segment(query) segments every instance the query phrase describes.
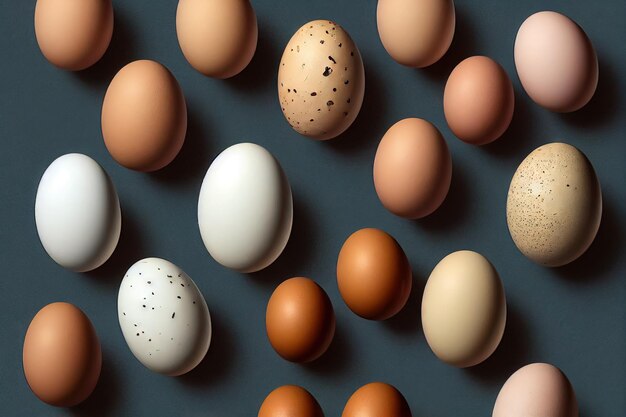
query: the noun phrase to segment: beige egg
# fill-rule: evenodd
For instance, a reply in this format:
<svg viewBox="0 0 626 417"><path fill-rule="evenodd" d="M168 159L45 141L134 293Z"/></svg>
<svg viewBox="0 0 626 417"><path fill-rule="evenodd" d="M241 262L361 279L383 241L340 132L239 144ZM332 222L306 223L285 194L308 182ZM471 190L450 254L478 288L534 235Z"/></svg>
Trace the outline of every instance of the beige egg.
<svg viewBox="0 0 626 417"><path fill-rule="evenodd" d="M358 48L347 32L340 25L328 20L316 20L303 25L292 37L285 49L279 66L278 79L278 95L283 114L292 127L300 134L320 140L331 139L341 134L351 125L358 115L363 101L365 80L363 64Z"/></svg>
<svg viewBox="0 0 626 417"><path fill-rule="evenodd" d="M503 335L506 321L506 302L504 289L497 272L491 263L483 256L475 252L464 250L450 254L440 261L431 273L424 290L422 302L422 326L427 341L433 352L442 361L454 366L463 368L475 365L484 361L495 351Z"/></svg>
<svg viewBox="0 0 626 417"><path fill-rule="evenodd" d="M509 189L506 210L508 227L514 243L523 254L536 263L552 267L564 265L573 261L583 254L592 243L599 228L602 210L602 200L600 184L591 163L581 151L571 145L563 143L551 143L539 147L529 154L519 166L512 179Z"/></svg>

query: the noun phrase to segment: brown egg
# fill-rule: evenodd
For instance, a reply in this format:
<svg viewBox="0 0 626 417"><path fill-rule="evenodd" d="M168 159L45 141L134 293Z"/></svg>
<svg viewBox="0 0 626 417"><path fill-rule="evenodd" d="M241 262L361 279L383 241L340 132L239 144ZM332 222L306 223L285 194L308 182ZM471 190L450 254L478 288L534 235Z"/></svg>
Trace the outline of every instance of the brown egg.
<svg viewBox="0 0 626 417"><path fill-rule="evenodd" d="M402 394L394 387L388 384L380 382L373 382L363 386L353 393L347 402L343 411L342 417L411 417L411 412L408 403Z"/></svg>
<svg viewBox="0 0 626 417"><path fill-rule="evenodd" d="M316 400L308 391L301 387L293 385L286 385L275 389L265 399L258 413L258 417L325 417L319 404Z"/></svg>
<svg viewBox="0 0 626 417"><path fill-rule="evenodd" d="M300 277L295 277L285 281L276 288L269 301L266 312L266 328L269 341L278 354L287 360L300 363L309 362L316 359L326 351L333 339L335 328L335 318L333 308L330 300L322 288L311 279Z"/></svg>
<svg viewBox="0 0 626 417"><path fill-rule="evenodd" d="M176 80L166 67L156 62L148 60L139 60L126 65L118 72L109 85L103 102L101 119L104 142L112 157L121 165L127 168L145 172L158 170L169 164L176 157L184 142L187 124L187 112L184 96Z"/></svg>
<svg viewBox="0 0 626 417"><path fill-rule="evenodd" d="M492 142L500 137L507 129L512 119L514 108L514 93L511 81L503 68L496 61L484 56L474 56L466 59L456 66L449 77L444 90L444 114L450 128L457 137L468 144L483 145Z"/></svg>
<svg viewBox="0 0 626 417"><path fill-rule="evenodd" d="M89 319L80 309L69 303L57 302L46 306L37 313L29 325L24 341L23 352L23 364L25 377L33 393L43 401L51 405L63 407L73 406L83 401L91 394L97 383L100 374L102 358L100 344L95 330Z"/></svg>
<svg viewBox="0 0 626 417"><path fill-rule="evenodd" d="M111 0L37 0L35 8L34 22L36 38L41 51L48 61L58 67L69 70L76 71L84 69L94 64L103 56L109 45L112 36L114 21L113 7Z"/></svg>
<svg viewBox="0 0 626 417"><path fill-rule="evenodd" d="M425 120L414 118L400 120L388 130L379 144L374 161L373 172L374 185L378 196L385 208L399 216L412 219L425 217L437 209L446 197L450 186L452 171L452 161L446 142L435 126Z"/></svg>
<svg viewBox="0 0 626 417"><path fill-rule="evenodd" d="M340 251L337 264L337 280L340 293L347 306L356 314L364 318L372 320L383 320L393 316L403 308L407 301L411 291L412 283L412 272L407 258L403 250L394 238L382 230L371 228L366 228L353 233L346 241Z"/></svg>
<svg viewBox="0 0 626 417"><path fill-rule="evenodd" d="M208 76L222 79L231 77L242 71L250 62L256 50L258 34L257 19L249 0L179 0L176 17L176 28L179 44L186 59L196 70Z"/></svg>

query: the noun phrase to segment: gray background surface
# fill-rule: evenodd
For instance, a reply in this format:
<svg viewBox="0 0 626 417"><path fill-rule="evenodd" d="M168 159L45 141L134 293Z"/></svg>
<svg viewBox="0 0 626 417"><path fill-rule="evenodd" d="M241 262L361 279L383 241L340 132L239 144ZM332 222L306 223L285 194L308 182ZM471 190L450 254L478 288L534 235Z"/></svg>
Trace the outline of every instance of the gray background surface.
<svg viewBox="0 0 626 417"><path fill-rule="evenodd" d="M576 389L583 417L623 417L626 413L626 267L624 254L626 199L624 184L626 68L625 1L457 1L457 32L451 50L439 63L425 70L410 70L395 63L385 52L377 36L374 0L253 1L260 27L259 47L251 64L243 73L227 81L211 80L194 71L182 57L175 34L176 1L115 1L115 30L109 51L94 68L75 74L51 66L38 51L33 28L34 1L1 0L0 13L0 333L0 414L4 416L64 415L185 416L254 416L268 391L287 382L303 385L315 395L328 416L339 416L347 398L358 386L376 379L392 383L404 393L416 417L489 416L499 387L515 369L532 361L546 361L563 368ZM212 159L226 146L249 140L267 147L281 162L293 188L295 202L294 229L288 246L275 265L248 277L222 268L204 250L197 227L196 206L201 180ZM517 251L506 228L505 207L508 184L519 162L536 146L556 140L567 141L587 153L601 180L605 207L600 232L590 250L573 265L550 270L533 264ZM163 257L182 267L203 291L213 318L215 339L200 368L181 378L170 378L149 372L132 356L123 339L116 316L117 289L124 272L134 261L147 256ZM366 95L361 114L347 134L323 144L298 136L284 120L278 104L275 81L282 49L301 24L317 18L334 19L348 30L360 48L366 68ZM60 268L46 255L38 239L34 221L34 201L39 178L52 160L68 152L86 153L101 163L114 180L123 208L122 240L109 262L94 272L79 275ZM465 248L481 252L495 264L505 285L509 310L507 329L498 351L485 363L467 370L454 369L438 361L426 345L419 321L420 295L429 272L445 254ZM142 174L119 167L106 152L100 133L100 107L107 84L121 66L137 58L157 59L172 70L185 92L189 110L189 129L184 149L172 165L154 174ZM561 11L581 24L596 47L600 62L600 81L596 95L587 107L571 115L555 115L534 105L521 89L513 64L513 42L518 27L527 16L544 8ZM21 356L23 336L32 317L44 304L64 300L79 305L91 318L102 342L104 360L101 381L90 399L74 410L54 409L35 399L23 377ZM451 191L442 207L426 220L409 221L394 217L381 206L373 189L371 169L377 143L391 123L409 115L429 119L443 132L453 155L454 169ZM351 313L339 297L335 279L336 256L346 236L365 226L382 228L397 238L413 264L415 283L410 302L398 316L384 323L364 321ZM486 54L501 62L513 81L517 98L513 124L500 141L480 149L454 139L442 115L442 92L448 73L462 58L475 54ZM338 324L336 338L325 356L308 366L295 365L279 359L266 340L264 317L266 303L275 285L294 274L313 277L326 289L335 307Z"/></svg>

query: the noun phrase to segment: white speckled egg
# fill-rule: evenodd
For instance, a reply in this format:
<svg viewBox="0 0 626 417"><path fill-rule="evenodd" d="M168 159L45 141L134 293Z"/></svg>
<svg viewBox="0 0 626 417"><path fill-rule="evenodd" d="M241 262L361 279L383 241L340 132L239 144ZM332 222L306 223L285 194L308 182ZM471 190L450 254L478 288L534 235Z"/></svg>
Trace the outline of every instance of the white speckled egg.
<svg viewBox="0 0 626 417"><path fill-rule="evenodd" d="M147 258L137 262L130 267L121 283L118 295L118 316L121 329L125 339L134 356L145 366L152 371L171 376L177 376L188 372L197 366L207 353L212 335L210 314L203 295L190 277L180 268L167 260L156 258Z"/></svg>
<svg viewBox="0 0 626 417"><path fill-rule="evenodd" d="M94 160L83 154L72 153L61 156L51 163L42 176L38 187L35 204L35 218L38 235L44 248L51 258L60 265L68 269L79 272L92 270L100 266L110 257L118 243L121 229L121 212L118 197L113 183L102 167Z"/></svg>

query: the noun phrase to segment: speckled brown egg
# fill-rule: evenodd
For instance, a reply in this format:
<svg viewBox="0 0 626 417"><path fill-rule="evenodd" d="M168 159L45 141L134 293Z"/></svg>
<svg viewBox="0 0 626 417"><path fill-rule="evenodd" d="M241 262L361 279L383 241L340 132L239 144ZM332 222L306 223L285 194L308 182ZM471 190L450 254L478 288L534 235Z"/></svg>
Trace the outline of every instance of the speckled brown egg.
<svg viewBox="0 0 626 417"><path fill-rule="evenodd" d="M375 382L364 385L354 392L347 402L342 413L342 417L412 417L410 408L406 400L400 391L391 385L380 382Z"/></svg>
<svg viewBox="0 0 626 417"><path fill-rule="evenodd" d="M601 187L593 167L590 162L582 152L573 146L563 143L550 143L537 148L524 159L517 169L511 181L508 196L506 210L508 227L514 243L523 254L535 262L547 266L554 267L564 265L573 261L583 254L592 243L599 228L602 210Z"/></svg>
<svg viewBox="0 0 626 417"><path fill-rule="evenodd" d="M316 20L303 25L292 37L285 49L279 66L278 81L278 95L283 114L292 127L300 134L319 140L331 139L343 133L356 119L363 101L365 80L363 64L358 48L347 32L340 25L328 20Z"/></svg>
<svg viewBox="0 0 626 417"><path fill-rule="evenodd" d="M284 385L272 391L263 402L258 413L258 417L324 417L322 409L316 399L305 389L299 386L293 385Z"/></svg>

